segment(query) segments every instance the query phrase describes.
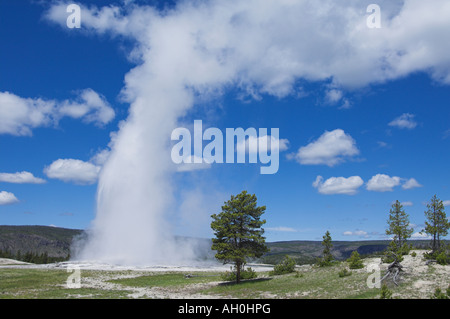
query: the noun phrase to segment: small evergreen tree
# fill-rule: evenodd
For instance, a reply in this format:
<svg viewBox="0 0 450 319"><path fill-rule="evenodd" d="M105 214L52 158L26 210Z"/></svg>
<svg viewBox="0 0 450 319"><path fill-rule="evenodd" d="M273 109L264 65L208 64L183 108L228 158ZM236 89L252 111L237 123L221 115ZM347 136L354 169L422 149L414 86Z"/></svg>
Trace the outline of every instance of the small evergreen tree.
<svg viewBox="0 0 450 319"><path fill-rule="evenodd" d="M330 266L334 258L332 254L331 255L331 250L333 246L332 243L332 239L329 231L327 230L324 236L323 237L322 246L324 246L322 259L319 260L319 266L323 267L324 266Z"/></svg>
<svg viewBox="0 0 450 319"><path fill-rule="evenodd" d="M412 233L413 233L413 229L409 227L409 218L408 214L404 211L403 207L398 200L392 205L389 215L388 226L389 226L385 233L388 235L393 235L393 241L396 242L396 247L400 248L404 247L407 239L410 238Z"/></svg>
<svg viewBox="0 0 450 319"><path fill-rule="evenodd" d="M383 284L380 291L380 299L392 299L392 291L388 289L387 285L385 284Z"/></svg>
<svg viewBox="0 0 450 319"><path fill-rule="evenodd" d="M446 216L443 202L435 195L431 198L431 202L427 206L428 210L424 212L427 219L425 222L425 229L421 231L429 234L432 238L431 246L432 250L432 255L434 255L441 249L441 245L440 238L446 236L450 227L450 224Z"/></svg>
<svg viewBox="0 0 450 319"><path fill-rule="evenodd" d="M347 261L349 262L349 268L352 269L359 269L364 267L364 265L360 257L360 255L356 250L354 251L353 251L350 257Z"/></svg>
<svg viewBox="0 0 450 319"><path fill-rule="evenodd" d="M409 218L408 214L404 211L403 207L400 202L397 200L392 206L389 213L389 218L387 222L388 226L386 230L386 235L392 235L392 240L388 247L386 254L387 260L391 260L393 256L400 262L402 258L401 256L409 253L409 247L406 241L410 238L412 233L413 233L413 229L409 227Z"/></svg>
<svg viewBox="0 0 450 319"><path fill-rule="evenodd" d="M257 197L244 191L236 196L231 195L231 199L223 204L221 213L212 215L211 227L216 237L212 239L213 243L211 249L217 251L215 257L224 263L234 263L236 272L236 282L239 283L241 278L240 274L248 258L254 257L258 258L268 251L263 235L264 229L260 227L267 221L261 219L261 215L265 212L266 206L257 207Z"/></svg>

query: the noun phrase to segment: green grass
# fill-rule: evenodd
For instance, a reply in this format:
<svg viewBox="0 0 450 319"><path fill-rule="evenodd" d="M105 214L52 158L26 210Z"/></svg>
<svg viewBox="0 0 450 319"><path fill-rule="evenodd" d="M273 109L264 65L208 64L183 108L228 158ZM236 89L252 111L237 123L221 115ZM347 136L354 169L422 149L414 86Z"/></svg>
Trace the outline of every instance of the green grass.
<svg viewBox="0 0 450 319"><path fill-rule="evenodd" d="M204 293L213 293L235 298L313 298L326 299L337 298L341 299L350 298L372 298L377 296L379 292L377 289L369 289L366 284L368 274L361 272L352 272L352 276L344 277L339 277L340 266L330 266L332 267L312 268L310 271L302 272L303 276L296 275L295 273L284 275L261 278L254 280L245 281L238 285L233 283L221 284L204 291Z"/></svg>
<svg viewBox="0 0 450 319"><path fill-rule="evenodd" d="M193 273L193 277L186 279L183 273L139 274L132 278L110 279L118 274L117 272L87 271L82 271L82 289L69 289L66 285L66 281L69 275L65 270L21 269L0 269L0 298L42 299L87 298L126 298L132 287L160 287L168 289L178 289L189 288L191 293L211 294L229 298L251 299L256 298L372 298L378 296L379 290L367 288L366 284L367 274L363 272L352 272L352 276L340 278L338 274L342 267L338 265L330 267L314 268L308 271L277 276L270 276L266 273L260 273L257 279L243 281L239 284L225 282L208 286L192 284L198 284L221 281L220 274L203 272ZM106 278L106 282L117 284L114 290L83 288L83 280L96 276ZM120 274L128 275L128 271Z"/></svg>
<svg viewBox="0 0 450 319"><path fill-rule="evenodd" d="M136 288L147 288L158 287L161 292L178 292L188 294L203 294L217 297L247 299L299 298L320 299L364 299L379 298L380 289L371 289L367 287L367 279L369 275L364 269L352 270L350 276L340 277L339 273L344 267L348 266L346 262L340 262L328 267L304 267L301 271L283 275L270 276L268 272L264 273L258 273L258 278L251 280L244 280L239 284L228 282L222 282L220 273L214 272L194 272L192 278L186 278L183 272L152 273L135 271L93 271L83 270L81 274L81 289L70 289L65 285L69 274L63 269L0 268L0 299L10 298L33 299L51 299L80 298L105 299L130 298L129 294L135 292ZM415 279L406 274L404 279L398 287L392 284L389 288L399 298L410 295L415 295L410 290ZM102 282L112 287L108 290L88 285L94 278L96 282ZM431 276L433 272L437 272L433 267L429 267L427 272L422 276Z"/></svg>
<svg viewBox="0 0 450 319"><path fill-rule="evenodd" d="M185 277L184 273L174 273L152 274L131 278L126 278L111 280L108 282L116 283L120 284L124 286L135 287L172 287L188 285L188 284L205 283L213 281L220 281L220 273L215 273L197 272L191 274L194 275L190 278Z"/></svg>
<svg viewBox="0 0 450 319"><path fill-rule="evenodd" d="M91 289L87 288L73 289L67 288L66 283L69 274L65 270L25 269L11 269L5 268L0 270L0 299L55 299L78 298L117 298L126 297L126 291L110 291L98 289ZM88 273L83 273L83 276L88 276Z"/></svg>

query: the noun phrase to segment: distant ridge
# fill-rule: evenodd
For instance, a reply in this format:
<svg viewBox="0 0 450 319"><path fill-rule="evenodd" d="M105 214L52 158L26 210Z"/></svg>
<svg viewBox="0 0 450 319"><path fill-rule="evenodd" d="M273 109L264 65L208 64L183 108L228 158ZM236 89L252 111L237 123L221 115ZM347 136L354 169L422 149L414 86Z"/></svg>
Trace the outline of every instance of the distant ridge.
<svg viewBox="0 0 450 319"><path fill-rule="evenodd" d="M12 226L0 225L0 251L9 253L15 256L19 251L22 255L29 252L36 254L46 253L50 257L66 258L71 253L70 250L73 239L83 234L85 230L46 226ZM275 264L280 261L287 255L295 259L298 264L314 263L317 258L321 256L323 248L320 241L297 240L289 241L267 242L270 252L263 256L259 261L266 263ZM389 240L362 240L360 241L333 241L332 253L336 259L341 260L347 259L354 250L358 251L362 255L367 255L380 253L389 245ZM214 252L210 250L211 244L211 239L202 238L189 238L197 243L197 247L201 250L200 253L205 258L214 258ZM415 248L427 248L429 244L429 240L408 240ZM183 240L188 239L181 237L177 238Z"/></svg>
<svg viewBox="0 0 450 319"><path fill-rule="evenodd" d="M83 233L83 230L46 226L8 226L4 225L0 227L0 250L4 252L8 252L13 255L17 255L19 251L22 255L28 252L39 254L46 253L50 257L57 257L62 258L67 257L70 253L70 248L73 238Z"/></svg>

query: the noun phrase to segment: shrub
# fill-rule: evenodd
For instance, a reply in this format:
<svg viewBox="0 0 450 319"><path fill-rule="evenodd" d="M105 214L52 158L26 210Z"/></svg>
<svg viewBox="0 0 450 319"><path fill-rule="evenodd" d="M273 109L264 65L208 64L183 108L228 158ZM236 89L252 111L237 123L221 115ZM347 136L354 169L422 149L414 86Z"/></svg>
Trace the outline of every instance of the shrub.
<svg viewBox="0 0 450 319"><path fill-rule="evenodd" d="M392 293L388 288L386 284L383 284L380 291L380 299L392 299Z"/></svg>
<svg viewBox="0 0 450 319"><path fill-rule="evenodd" d="M445 252L443 252L439 253L436 257L436 262L439 264L443 265L447 265L449 262L449 258Z"/></svg>
<svg viewBox="0 0 450 319"><path fill-rule="evenodd" d="M416 257L417 255L415 251L414 250L411 254L412 257Z"/></svg>
<svg viewBox="0 0 450 319"><path fill-rule="evenodd" d="M350 257L347 261L349 262L349 268L352 269L359 269L364 267L364 265L360 257L359 253L355 250L356 251L353 251Z"/></svg>
<svg viewBox="0 0 450 319"><path fill-rule="evenodd" d="M280 275L290 273L295 271L295 266L296 264L294 259L286 255L282 262L274 266L273 272L272 270L270 273L270 275Z"/></svg>
<svg viewBox="0 0 450 319"><path fill-rule="evenodd" d="M240 278L243 279L253 279L257 277L257 272L250 268L249 266L246 270L242 269L240 273ZM221 279L224 281L236 281L236 269L235 269L231 271L226 271L225 273L221 274Z"/></svg>
<svg viewBox="0 0 450 319"><path fill-rule="evenodd" d="M448 295L442 292L440 288L436 288L434 293L432 297L434 299L448 299L449 297Z"/></svg>
<svg viewBox="0 0 450 319"><path fill-rule="evenodd" d="M351 271L347 270L347 268L343 268L340 272L339 270L338 276L342 278L343 277L350 276L352 274Z"/></svg>

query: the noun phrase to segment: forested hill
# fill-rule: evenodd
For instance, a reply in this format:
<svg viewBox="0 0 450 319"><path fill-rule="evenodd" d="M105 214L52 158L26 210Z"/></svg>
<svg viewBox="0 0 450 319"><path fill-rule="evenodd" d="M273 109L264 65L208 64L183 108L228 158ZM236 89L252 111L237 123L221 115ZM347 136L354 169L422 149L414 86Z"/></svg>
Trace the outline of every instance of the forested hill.
<svg viewBox="0 0 450 319"><path fill-rule="evenodd" d="M42 263L65 259L69 256L71 244L74 237L79 236L84 232L83 230L62 228L46 226L0 226L0 257L18 259L29 262ZM270 249L270 252L263 256L258 262L274 264L278 263L287 255L295 259L298 264L313 263L322 255L323 247L320 241L285 241L281 242L268 242L267 245ZM341 260L347 259L350 255L352 251L356 250L362 255L372 254L382 252L390 242L381 240L375 241L362 240L364 241L333 241L332 253L336 259ZM199 250L199 255L206 256L205 258L214 258L214 254L211 250L211 239L194 239ZM426 248L429 244L429 240L411 240L409 242L418 248ZM18 253L20 258L17 258Z"/></svg>
<svg viewBox="0 0 450 319"><path fill-rule="evenodd" d="M48 256L51 260L55 258L60 259L65 259L69 256L71 243L73 238L81 234L83 230L61 228L48 226L0 226L0 257L16 258L19 254L19 259L23 260L26 254L31 254L34 256L39 256L44 255Z"/></svg>

